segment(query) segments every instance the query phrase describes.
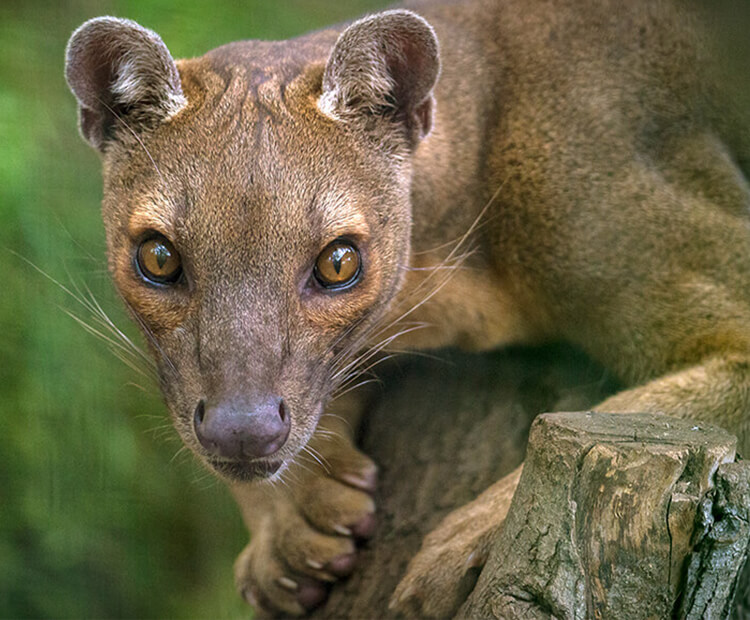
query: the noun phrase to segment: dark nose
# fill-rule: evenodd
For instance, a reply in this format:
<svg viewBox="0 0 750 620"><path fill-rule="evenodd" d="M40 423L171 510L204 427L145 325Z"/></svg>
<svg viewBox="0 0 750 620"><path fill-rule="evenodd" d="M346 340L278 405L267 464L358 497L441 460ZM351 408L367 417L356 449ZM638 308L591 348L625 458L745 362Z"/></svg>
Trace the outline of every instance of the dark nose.
<svg viewBox="0 0 750 620"><path fill-rule="evenodd" d="M230 458L257 458L271 455L282 447L288 436L290 428L290 419L283 399L276 397L271 397L251 403L240 401L226 401L214 404L201 401L196 408L194 416L194 426L197 438L203 447L213 455Z"/></svg>

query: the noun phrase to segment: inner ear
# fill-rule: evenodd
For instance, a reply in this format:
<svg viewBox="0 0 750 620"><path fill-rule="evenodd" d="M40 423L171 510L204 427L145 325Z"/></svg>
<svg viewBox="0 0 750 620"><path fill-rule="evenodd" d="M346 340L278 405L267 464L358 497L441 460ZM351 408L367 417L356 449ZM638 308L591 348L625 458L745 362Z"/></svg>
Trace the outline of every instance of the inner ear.
<svg viewBox="0 0 750 620"><path fill-rule="evenodd" d="M132 21L110 17L101 17L87 21L73 33L67 47L66 56L66 79L78 102L81 133L90 144L101 151L127 119L128 127L135 132L153 125L175 113L185 105L178 70L168 50L158 35Z"/></svg>
<svg viewBox="0 0 750 620"><path fill-rule="evenodd" d="M391 123L392 128L399 129L406 138L408 146L412 147L431 130L434 101L432 94L440 69L438 41L433 29L424 19L411 11L393 10L367 17L354 23L342 33L336 43L326 66L323 81L323 92L319 102L320 110L335 118L353 121L380 118Z"/></svg>

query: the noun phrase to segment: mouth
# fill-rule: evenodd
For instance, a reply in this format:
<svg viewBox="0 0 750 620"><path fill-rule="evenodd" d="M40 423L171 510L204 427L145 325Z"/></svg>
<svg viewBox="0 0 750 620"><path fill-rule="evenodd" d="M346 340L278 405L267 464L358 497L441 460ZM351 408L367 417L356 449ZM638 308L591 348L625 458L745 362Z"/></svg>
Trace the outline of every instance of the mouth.
<svg viewBox="0 0 750 620"><path fill-rule="evenodd" d="M220 474L235 481L246 482L272 478L282 467L285 461L253 461L231 460L208 460L209 464Z"/></svg>

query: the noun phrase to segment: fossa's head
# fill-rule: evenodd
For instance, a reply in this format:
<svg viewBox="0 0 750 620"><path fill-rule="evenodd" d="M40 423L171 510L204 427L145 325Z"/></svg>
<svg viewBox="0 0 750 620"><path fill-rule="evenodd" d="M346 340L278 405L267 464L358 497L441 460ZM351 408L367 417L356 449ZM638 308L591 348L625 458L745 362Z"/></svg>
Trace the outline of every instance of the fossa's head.
<svg viewBox="0 0 750 620"><path fill-rule="evenodd" d="M66 76L79 104L80 129L85 139L102 154L104 174L103 212L111 273L122 297L146 335L159 369L162 389L184 442L219 472L235 480L271 476L300 451L314 431L326 400L347 374L347 353L362 346L398 291L409 255L411 158L418 143L430 130L433 108L432 90L439 72L437 41L429 24L407 11L390 11L356 22L342 33L326 31L288 42L241 42L224 46L196 59L175 62L159 36L133 22L114 18L91 19L73 34L67 50Z"/></svg>

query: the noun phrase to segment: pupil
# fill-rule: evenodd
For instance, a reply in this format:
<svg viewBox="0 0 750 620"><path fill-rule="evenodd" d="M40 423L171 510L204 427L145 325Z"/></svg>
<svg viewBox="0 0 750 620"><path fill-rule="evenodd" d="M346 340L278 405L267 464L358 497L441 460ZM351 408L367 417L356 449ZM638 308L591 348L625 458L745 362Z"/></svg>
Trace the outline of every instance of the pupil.
<svg viewBox="0 0 750 620"><path fill-rule="evenodd" d="M347 248L336 248L334 251L332 256L333 266L337 274L341 273L342 260L347 252Z"/></svg>
<svg viewBox="0 0 750 620"><path fill-rule="evenodd" d="M160 269L164 269L163 268L170 256L170 254L168 250L165 246L160 244L155 247L154 252L157 263Z"/></svg>

